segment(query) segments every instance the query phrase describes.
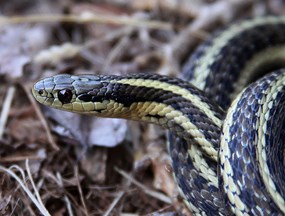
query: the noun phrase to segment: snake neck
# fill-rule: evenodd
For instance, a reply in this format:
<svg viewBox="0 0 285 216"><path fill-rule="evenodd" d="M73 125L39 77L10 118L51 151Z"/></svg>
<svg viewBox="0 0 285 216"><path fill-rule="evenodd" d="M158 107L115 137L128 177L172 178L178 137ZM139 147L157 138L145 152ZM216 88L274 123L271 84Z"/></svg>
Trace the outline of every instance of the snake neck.
<svg viewBox="0 0 285 216"><path fill-rule="evenodd" d="M110 81L103 81L103 85L105 85L106 91L103 97L103 101L100 101L100 97L94 98L93 102L102 104L101 110L97 109L95 115L105 117L124 118L152 123L162 126L178 136L193 144L197 144L212 158L216 160L222 122L223 111L217 105L212 102L201 92L188 83L180 80L152 75L144 76L141 75L140 78L130 76L117 79L113 77ZM98 95L100 90L93 91L86 94ZM82 95L78 98L88 97Z"/></svg>

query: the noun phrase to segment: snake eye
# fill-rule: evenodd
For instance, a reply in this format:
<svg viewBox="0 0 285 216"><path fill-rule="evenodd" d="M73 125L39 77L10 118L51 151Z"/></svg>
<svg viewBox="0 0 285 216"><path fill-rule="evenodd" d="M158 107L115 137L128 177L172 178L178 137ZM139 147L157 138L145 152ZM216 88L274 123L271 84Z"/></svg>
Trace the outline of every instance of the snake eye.
<svg viewBox="0 0 285 216"><path fill-rule="evenodd" d="M72 95L73 95L71 90L67 89L64 89L58 92L58 98L60 102L61 100L62 104L70 103L71 99L72 99Z"/></svg>
<svg viewBox="0 0 285 216"><path fill-rule="evenodd" d="M38 91L38 92L41 96L44 92L42 89Z"/></svg>

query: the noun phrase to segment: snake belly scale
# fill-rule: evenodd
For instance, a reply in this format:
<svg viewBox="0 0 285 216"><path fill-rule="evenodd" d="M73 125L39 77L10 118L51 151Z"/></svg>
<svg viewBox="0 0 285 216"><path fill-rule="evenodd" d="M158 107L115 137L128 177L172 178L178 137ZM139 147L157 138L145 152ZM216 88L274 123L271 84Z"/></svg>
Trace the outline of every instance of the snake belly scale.
<svg viewBox="0 0 285 216"><path fill-rule="evenodd" d="M35 99L45 105L60 109L83 114L93 114L100 117L123 118L157 124L162 126L170 131L168 148L172 161L174 174L180 193L189 209L196 215L285 215L285 177L284 172L285 158L285 132L284 128L285 118L284 110L285 94L285 71L281 69L271 73L269 71L285 67L285 17L266 16L242 21L217 32L200 46L185 65L182 79L168 77L152 74L138 74L123 76L109 76L81 75L77 76L64 74L43 79L35 84L32 90Z"/></svg>

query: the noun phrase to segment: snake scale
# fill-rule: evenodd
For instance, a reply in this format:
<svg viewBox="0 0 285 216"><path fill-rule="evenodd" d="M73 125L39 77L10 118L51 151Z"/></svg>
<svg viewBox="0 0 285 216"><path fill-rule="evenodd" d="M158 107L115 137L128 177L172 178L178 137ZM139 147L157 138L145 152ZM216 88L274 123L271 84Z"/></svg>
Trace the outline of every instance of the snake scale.
<svg viewBox="0 0 285 216"><path fill-rule="evenodd" d="M149 73L120 76L71 75L63 74L43 79L35 84L32 90L35 99L44 105L73 112L85 114L93 114L100 117L123 118L157 124L169 130L169 153L171 157L174 174L180 193L189 209L196 215L285 215L285 177L284 173L285 153L284 149L285 141L284 127L285 71L281 69L285 64L285 17L265 16L244 20L233 24L222 30L216 32L198 48L185 64L181 79L168 77Z"/></svg>

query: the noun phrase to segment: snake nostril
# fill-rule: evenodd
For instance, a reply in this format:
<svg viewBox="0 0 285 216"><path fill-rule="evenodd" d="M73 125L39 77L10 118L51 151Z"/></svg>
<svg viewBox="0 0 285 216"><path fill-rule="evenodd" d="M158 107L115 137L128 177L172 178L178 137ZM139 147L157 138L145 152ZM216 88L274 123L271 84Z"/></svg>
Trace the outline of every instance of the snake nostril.
<svg viewBox="0 0 285 216"><path fill-rule="evenodd" d="M73 95L71 90L67 89L64 89L58 92L58 97L59 101L60 101L64 104L69 103L71 102L72 96Z"/></svg>

